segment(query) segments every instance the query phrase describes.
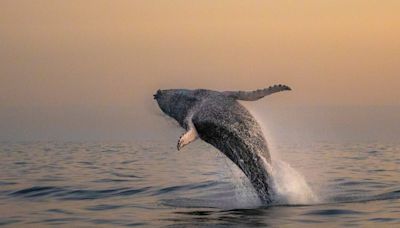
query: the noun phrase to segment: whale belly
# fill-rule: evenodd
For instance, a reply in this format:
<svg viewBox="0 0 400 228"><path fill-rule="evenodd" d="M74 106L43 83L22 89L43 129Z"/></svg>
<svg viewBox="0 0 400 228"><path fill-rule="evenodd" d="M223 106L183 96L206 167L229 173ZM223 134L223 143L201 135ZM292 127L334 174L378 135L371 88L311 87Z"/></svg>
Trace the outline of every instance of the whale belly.
<svg viewBox="0 0 400 228"><path fill-rule="evenodd" d="M220 105L217 110L210 111L208 108L206 112L201 110L193 116L192 121L196 128L200 138L206 142L212 145L224 154L234 163L239 167L248 178L263 202L270 202L270 190L269 177L265 161L270 161L267 144L263 136L260 126L246 109L238 103L228 106Z"/></svg>

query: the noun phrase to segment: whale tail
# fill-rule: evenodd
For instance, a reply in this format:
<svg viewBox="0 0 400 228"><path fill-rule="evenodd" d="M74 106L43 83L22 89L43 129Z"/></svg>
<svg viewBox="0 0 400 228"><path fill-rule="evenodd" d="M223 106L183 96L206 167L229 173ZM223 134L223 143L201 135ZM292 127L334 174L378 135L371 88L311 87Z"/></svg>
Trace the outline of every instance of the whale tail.
<svg viewBox="0 0 400 228"><path fill-rule="evenodd" d="M283 85L279 84L279 85L270 86L270 87L264 89L260 89L253 91L227 91L221 92L225 95L234 99L239 100L250 101L254 101L262 98L268 95L278 92L282 91L291 90L291 88L285 85Z"/></svg>

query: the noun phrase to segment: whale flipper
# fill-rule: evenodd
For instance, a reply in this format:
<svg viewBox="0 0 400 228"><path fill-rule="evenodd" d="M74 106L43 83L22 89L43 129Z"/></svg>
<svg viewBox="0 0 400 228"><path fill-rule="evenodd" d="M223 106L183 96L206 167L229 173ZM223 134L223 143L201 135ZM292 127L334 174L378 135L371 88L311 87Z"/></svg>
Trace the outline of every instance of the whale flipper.
<svg viewBox="0 0 400 228"><path fill-rule="evenodd" d="M233 98L237 100L252 101L254 101L262 98L268 95L278 92L287 90L291 90L291 88L285 85L283 85L279 84L279 85L270 86L270 87L253 91L227 91L223 92L224 95Z"/></svg>
<svg viewBox="0 0 400 228"><path fill-rule="evenodd" d="M178 141L177 146L178 151L184 147L186 145L194 141L199 137L196 128L192 125L194 124L189 124L188 129L180 138Z"/></svg>

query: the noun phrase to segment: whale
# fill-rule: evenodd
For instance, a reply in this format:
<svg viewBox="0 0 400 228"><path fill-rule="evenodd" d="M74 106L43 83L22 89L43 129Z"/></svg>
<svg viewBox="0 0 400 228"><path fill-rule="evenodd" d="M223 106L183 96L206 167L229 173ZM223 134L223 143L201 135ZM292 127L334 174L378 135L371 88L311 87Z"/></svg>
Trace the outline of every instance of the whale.
<svg viewBox="0 0 400 228"><path fill-rule="evenodd" d="M246 176L255 190L262 203L272 203L272 196L271 177L268 171L268 167L271 163L271 159L266 140L259 124L251 114L239 101L255 101L274 93L292 90L288 86L279 84L264 89L260 89L252 91L218 91L203 89L173 89L159 90L153 95L163 113L176 120L185 131L178 140L177 145L177 150L181 150L185 146L198 139L202 140L216 148L232 161Z"/></svg>

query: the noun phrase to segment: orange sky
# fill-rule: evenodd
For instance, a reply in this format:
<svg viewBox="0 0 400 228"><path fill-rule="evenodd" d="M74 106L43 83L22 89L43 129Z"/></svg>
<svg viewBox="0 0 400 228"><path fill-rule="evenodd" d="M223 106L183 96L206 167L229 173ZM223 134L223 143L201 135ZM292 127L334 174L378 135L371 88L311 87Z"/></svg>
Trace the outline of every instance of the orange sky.
<svg viewBox="0 0 400 228"><path fill-rule="evenodd" d="M68 137L74 139L95 138L123 138L130 139L135 136L154 135L158 132L170 132L171 127L162 117L151 95L159 88L207 88L219 90L247 90L265 87L275 83L285 83L293 88L292 92L279 94L248 105L262 114L263 121L277 125L272 127L274 134L281 130L284 140L288 133L294 133L293 138L310 134L311 138L325 134L344 137L366 131L370 138L398 135L398 112L396 108L382 109L368 108L350 112L346 109L313 110L290 108L290 106L369 106L400 106L400 1L335 0L295 1L241 1L237 0L215 1L208 0L194 1L181 0L105 1L2 0L0 4L0 130L0 139L58 139ZM289 108L284 110L271 108L274 104ZM173 127L179 136L179 128Z"/></svg>
<svg viewBox="0 0 400 228"><path fill-rule="evenodd" d="M156 88L178 88L253 89L268 86L273 83L286 83L294 88L293 94L282 99L283 103L302 104L400 105L400 1L238 1L148 1L54 1L50 0L32 1L2 0L0 4L0 104L6 106L47 105L119 105L144 104Z"/></svg>

